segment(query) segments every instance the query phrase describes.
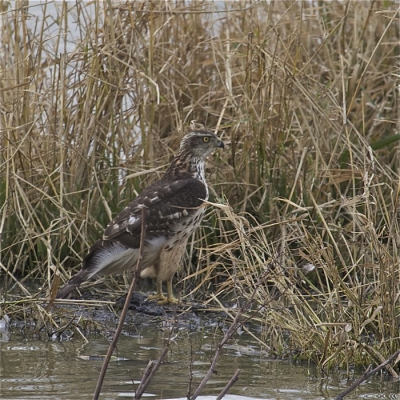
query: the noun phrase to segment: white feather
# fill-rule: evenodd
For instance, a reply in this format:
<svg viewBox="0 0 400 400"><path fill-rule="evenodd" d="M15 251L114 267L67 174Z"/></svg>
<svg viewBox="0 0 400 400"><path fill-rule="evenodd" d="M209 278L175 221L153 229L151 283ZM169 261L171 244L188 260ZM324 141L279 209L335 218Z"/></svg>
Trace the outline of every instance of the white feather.
<svg viewBox="0 0 400 400"><path fill-rule="evenodd" d="M131 216L130 216L128 220L128 224L131 225L133 225L138 219L137 217Z"/></svg>
<svg viewBox="0 0 400 400"><path fill-rule="evenodd" d="M110 272L115 273L121 273L130 267L130 265L138 256L138 249L130 249L116 243L114 246L98 250L98 254L96 254L93 260L94 264L91 268L92 270L90 275L88 278L95 276L101 276Z"/></svg>

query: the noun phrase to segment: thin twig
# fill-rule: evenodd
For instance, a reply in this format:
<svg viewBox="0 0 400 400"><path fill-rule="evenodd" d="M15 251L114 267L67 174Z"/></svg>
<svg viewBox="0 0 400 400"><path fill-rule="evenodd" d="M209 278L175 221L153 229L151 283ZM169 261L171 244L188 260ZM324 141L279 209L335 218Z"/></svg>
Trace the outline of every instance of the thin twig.
<svg viewBox="0 0 400 400"><path fill-rule="evenodd" d="M241 371L240 369L237 369L232 377L225 387L221 392L216 399L217 400L221 400L232 386L236 383L239 378L238 377Z"/></svg>
<svg viewBox="0 0 400 400"><path fill-rule="evenodd" d="M135 393L135 399L139 398L138 397L139 391L142 391L141 387L142 389L143 382L147 381L152 369L153 369L154 364L154 360L149 360L146 368L144 372L141 380L137 389Z"/></svg>
<svg viewBox="0 0 400 400"><path fill-rule="evenodd" d="M268 273L265 273L259 280L256 285L249 299L239 310L226 333L221 341L218 345L213 358L211 364L207 373L192 396L191 395L190 400L195 400L199 396L201 392L213 373L214 373L215 367L219 358L224 345L231 339L234 334L238 329L244 322L242 319L243 313L247 311L252 305L254 300L255 295L259 287L264 281Z"/></svg>
<svg viewBox="0 0 400 400"><path fill-rule="evenodd" d="M241 309L236 316L234 320L221 341L218 345L213 358L211 364L207 373L199 385L194 393L189 400L195 400L200 394L204 387L207 383L214 371L224 345L228 342L239 327L241 323L240 320L242 313Z"/></svg>
<svg viewBox="0 0 400 400"><path fill-rule="evenodd" d="M337 396L334 400L341 400L360 385L363 382L371 376L383 368L388 364L393 361L396 357L400 356L400 349L393 354L386 360L378 366L370 371L366 373L360 378L356 381L348 388Z"/></svg>
<svg viewBox="0 0 400 400"><path fill-rule="evenodd" d="M142 211L141 237L138 261L135 269L133 278L127 295L125 301L120 317L119 322L112 341L109 347L100 372L95 391L93 398L93 400L98 400L108 366L110 360L114 350L116 347L120 334L122 330L123 326L132 296L137 282L140 276L140 272L143 256L144 247L146 214L146 208L143 206Z"/></svg>
<svg viewBox="0 0 400 400"><path fill-rule="evenodd" d="M193 344L191 339L190 341L190 353L189 372L189 378L188 387L186 395L187 399L190 399L191 397L190 393L191 394L193 382L193 366L194 362L193 351Z"/></svg>
<svg viewBox="0 0 400 400"><path fill-rule="evenodd" d="M160 366L162 361L166 354L169 348L168 345L162 350L162 352L157 361L150 360L145 371L143 375L143 377L135 394L135 400L139 400L143 394L146 389L148 385L151 381L154 375Z"/></svg>

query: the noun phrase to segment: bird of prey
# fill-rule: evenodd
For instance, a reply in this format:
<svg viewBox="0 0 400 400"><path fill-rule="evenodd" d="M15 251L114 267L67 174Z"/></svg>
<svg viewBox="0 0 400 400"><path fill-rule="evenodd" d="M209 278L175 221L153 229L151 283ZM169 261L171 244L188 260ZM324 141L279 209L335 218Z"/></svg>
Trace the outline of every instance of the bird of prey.
<svg viewBox="0 0 400 400"><path fill-rule="evenodd" d="M107 226L102 239L94 243L82 263L82 269L57 293L56 298L64 298L83 282L91 278L111 274L118 274L136 267L139 255L142 225L142 209L145 208L145 233L141 277L155 277L157 284L157 294L151 297L158 300L159 304L177 303L177 299L173 296L172 279L180 265L188 239L199 225L205 212L204 202L208 199L208 189L205 177L205 160L215 149L224 147L224 142L211 132L204 129L191 129L182 139L179 150L163 177L142 191L140 195L123 209ZM167 298L162 294L162 281L167 281Z"/></svg>

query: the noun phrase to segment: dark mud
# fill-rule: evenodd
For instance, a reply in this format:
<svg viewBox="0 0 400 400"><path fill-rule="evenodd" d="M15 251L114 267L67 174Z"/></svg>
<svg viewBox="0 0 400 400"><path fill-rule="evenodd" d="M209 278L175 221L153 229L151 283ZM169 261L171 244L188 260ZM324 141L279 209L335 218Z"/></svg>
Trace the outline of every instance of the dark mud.
<svg viewBox="0 0 400 400"><path fill-rule="evenodd" d="M156 301L147 301L147 295L140 292L135 292L131 300L129 309L123 328L122 335L135 336L143 329L151 328L165 330L171 330L175 329L179 331L195 332L203 329L208 331L213 330L219 333L224 333L232 323L232 317L220 309L199 303L185 303L169 305L158 305ZM105 305L96 305L96 299L88 295L90 299L90 306L86 304L78 305L68 301L53 304L50 314L52 318L35 318L35 310L28 319L19 321L18 328L24 330L28 336L32 332L39 335L44 339L45 335L52 340L71 340L82 335L86 336L96 334L105 335L109 340L115 331L125 300L125 296L112 303ZM251 325L251 332L260 332L260 327Z"/></svg>

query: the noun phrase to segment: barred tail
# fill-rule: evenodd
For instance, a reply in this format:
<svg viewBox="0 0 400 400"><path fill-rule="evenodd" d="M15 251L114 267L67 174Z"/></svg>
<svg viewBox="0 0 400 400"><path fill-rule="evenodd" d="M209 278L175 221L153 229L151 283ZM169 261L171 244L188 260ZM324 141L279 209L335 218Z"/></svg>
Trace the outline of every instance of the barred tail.
<svg viewBox="0 0 400 400"><path fill-rule="evenodd" d="M75 276L71 278L67 284L62 288L59 290L56 296L56 299L60 299L64 298L82 283L88 279L88 275L89 275L87 270L80 270Z"/></svg>

